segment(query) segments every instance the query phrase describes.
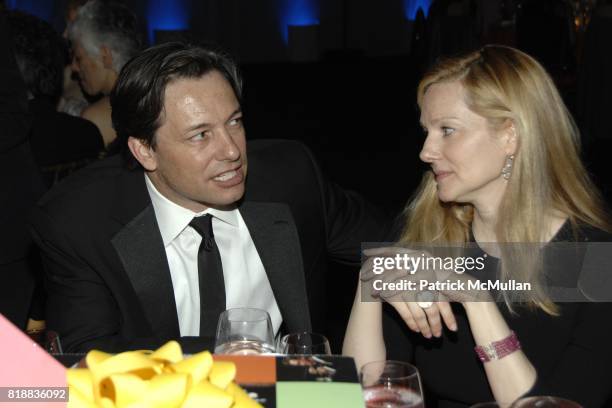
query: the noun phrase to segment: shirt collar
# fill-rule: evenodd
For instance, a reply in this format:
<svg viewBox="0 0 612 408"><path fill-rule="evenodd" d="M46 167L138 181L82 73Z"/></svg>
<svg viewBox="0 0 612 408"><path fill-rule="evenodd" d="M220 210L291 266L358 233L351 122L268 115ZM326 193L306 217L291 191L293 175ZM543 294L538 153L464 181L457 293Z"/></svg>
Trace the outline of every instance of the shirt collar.
<svg viewBox="0 0 612 408"><path fill-rule="evenodd" d="M155 213L161 236L165 247L169 245L189 224L194 217L209 214L217 219L238 228L239 222L238 209L234 208L229 210L221 210L209 208L199 213L196 213L177 204L171 201L159 192L145 173L145 182Z"/></svg>

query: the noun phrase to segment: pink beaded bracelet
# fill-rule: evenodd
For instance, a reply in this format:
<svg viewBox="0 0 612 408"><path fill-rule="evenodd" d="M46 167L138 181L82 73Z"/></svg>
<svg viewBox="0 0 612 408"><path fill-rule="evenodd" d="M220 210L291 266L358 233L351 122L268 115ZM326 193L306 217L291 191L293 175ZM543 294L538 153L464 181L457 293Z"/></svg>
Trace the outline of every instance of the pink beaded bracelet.
<svg viewBox="0 0 612 408"><path fill-rule="evenodd" d="M512 331L510 335L504 339L481 346L476 346L475 350L481 362L487 362L491 360L501 359L517 350L521 349L521 345L515 333Z"/></svg>

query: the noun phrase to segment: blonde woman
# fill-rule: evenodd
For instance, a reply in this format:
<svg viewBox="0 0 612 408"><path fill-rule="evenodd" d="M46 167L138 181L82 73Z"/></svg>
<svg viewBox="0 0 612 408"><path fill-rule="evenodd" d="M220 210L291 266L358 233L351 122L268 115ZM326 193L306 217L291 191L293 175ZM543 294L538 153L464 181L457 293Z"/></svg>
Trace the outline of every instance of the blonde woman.
<svg viewBox="0 0 612 408"><path fill-rule="evenodd" d="M409 248L411 243L449 244L470 242L489 243L487 269L494 269L501 282L513 280L532 284L533 288L520 303L515 303L504 293L504 302L476 302L458 292L439 290L444 300L432 303L400 302L361 302L361 290L373 276L364 269L344 341L344 353L354 357L358 366L370 361L388 358L413 361L420 370L428 399L440 407L457 407L494 399L503 403L511 402L524 395L556 395L575 400L588 407L603 406L612 392L612 379L608 372L612 364L612 331L609 321L612 310L610 303L556 303L540 283L557 270L546 270L540 250L514 254L501 243L545 243L557 241L610 241L610 225L603 205L579 158L579 134L550 77L534 59L515 49L499 46L487 46L479 51L438 63L423 77L418 89L418 102L426 138L419 157L430 166L415 197L407 206L405 224L398 242ZM384 253L371 250L368 255Z"/></svg>

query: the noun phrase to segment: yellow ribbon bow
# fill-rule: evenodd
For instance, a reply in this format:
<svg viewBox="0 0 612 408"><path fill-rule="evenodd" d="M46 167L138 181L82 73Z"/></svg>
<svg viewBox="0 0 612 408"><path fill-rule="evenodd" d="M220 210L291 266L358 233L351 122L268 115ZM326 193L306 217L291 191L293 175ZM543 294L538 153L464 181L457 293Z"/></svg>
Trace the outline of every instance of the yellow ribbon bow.
<svg viewBox="0 0 612 408"><path fill-rule="evenodd" d="M222 361L214 362L211 353L207 351L201 352L184 359L180 345L175 341L170 341L155 351L130 351L114 355L94 350L88 353L86 357L87 369L77 368L67 370L67 380L69 388L69 399L68 408L79 407L90 408L187 408L198 407L221 408L263 408L260 404L250 398L246 392L235 383L236 367L234 363Z"/></svg>

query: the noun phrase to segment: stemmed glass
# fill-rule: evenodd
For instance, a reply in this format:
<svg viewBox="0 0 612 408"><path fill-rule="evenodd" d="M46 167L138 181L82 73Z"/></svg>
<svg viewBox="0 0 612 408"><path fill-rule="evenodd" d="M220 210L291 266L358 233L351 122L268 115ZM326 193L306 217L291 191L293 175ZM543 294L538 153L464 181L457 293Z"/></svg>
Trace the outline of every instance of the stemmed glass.
<svg viewBox="0 0 612 408"><path fill-rule="evenodd" d="M59 335L56 331L46 330L43 335L43 345L45 349L51 354L62 354L63 351Z"/></svg>
<svg viewBox="0 0 612 408"><path fill-rule="evenodd" d="M534 396L532 397L528 397L522 398L518 400L511 405L511 408L582 408L580 404L572 401L556 397L548 396Z"/></svg>
<svg viewBox="0 0 612 408"><path fill-rule="evenodd" d="M252 308L236 308L229 309L220 314L215 343L215 354L232 354L247 355L275 353L273 328L269 314L264 310Z"/></svg>
<svg viewBox="0 0 612 408"><path fill-rule="evenodd" d="M320 334L308 332L300 332L285 335L280 339L278 350L281 354L292 355L330 355L331 351L328 339L324 336Z"/></svg>
<svg viewBox="0 0 612 408"><path fill-rule="evenodd" d="M367 408L420 408L424 407L422 388L419 374L417 368L405 362L386 360L388 361L376 361L365 364L361 369L360 376Z"/></svg>

